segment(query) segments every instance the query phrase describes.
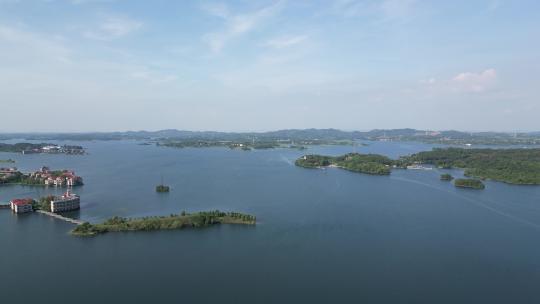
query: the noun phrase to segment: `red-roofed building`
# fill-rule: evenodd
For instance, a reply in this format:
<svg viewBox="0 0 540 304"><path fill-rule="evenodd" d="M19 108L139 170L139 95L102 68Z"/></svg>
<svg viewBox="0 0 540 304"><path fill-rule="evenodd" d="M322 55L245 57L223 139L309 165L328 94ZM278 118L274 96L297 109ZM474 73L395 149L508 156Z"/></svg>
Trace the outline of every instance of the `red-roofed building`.
<svg viewBox="0 0 540 304"><path fill-rule="evenodd" d="M24 199L14 199L10 201L10 206L12 210L16 213L23 213L32 212L33 210L32 204L33 200L34 199L28 198Z"/></svg>

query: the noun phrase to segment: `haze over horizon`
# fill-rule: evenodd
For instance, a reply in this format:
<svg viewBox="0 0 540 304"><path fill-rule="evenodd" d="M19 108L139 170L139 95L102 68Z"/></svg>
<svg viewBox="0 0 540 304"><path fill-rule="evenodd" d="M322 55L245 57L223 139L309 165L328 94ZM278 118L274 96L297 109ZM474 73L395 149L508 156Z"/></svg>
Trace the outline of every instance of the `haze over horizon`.
<svg viewBox="0 0 540 304"><path fill-rule="evenodd" d="M101 132L128 130L156 130L265 131L298 128L333 128L347 130L410 128L429 130L492 131L539 131L540 105L540 2L491 0L436 2L405 0L370 1L366 0L300 1L273 0L224 2L216 1L187 1L55 0L0 0L0 102L2 117L0 132Z"/></svg>

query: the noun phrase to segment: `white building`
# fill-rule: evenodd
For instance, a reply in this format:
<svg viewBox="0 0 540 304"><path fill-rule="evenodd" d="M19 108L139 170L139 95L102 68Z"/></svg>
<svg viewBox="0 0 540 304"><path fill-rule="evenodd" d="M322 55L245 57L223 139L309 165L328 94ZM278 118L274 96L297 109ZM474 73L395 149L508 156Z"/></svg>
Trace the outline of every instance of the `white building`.
<svg viewBox="0 0 540 304"><path fill-rule="evenodd" d="M14 199L10 201L10 206L12 210L16 213L23 213L32 212L33 210L32 203L33 199Z"/></svg>
<svg viewBox="0 0 540 304"><path fill-rule="evenodd" d="M59 197L57 197L53 200L52 200L50 205L51 207L51 212L55 213L76 210L80 209L80 197L77 195L73 194L68 191L63 196Z"/></svg>

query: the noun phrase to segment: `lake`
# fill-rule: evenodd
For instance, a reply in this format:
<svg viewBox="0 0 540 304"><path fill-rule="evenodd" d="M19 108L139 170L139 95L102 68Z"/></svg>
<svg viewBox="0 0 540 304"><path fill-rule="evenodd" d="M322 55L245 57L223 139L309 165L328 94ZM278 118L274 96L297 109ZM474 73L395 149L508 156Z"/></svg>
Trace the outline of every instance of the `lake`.
<svg viewBox="0 0 540 304"><path fill-rule="evenodd" d="M15 159L21 171L34 171L45 165L53 169L71 169L84 178L85 185L74 189L81 197L81 210L68 215L90 222L99 222L113 216L134 217L209 210L236 211L257 215L258 223L255 227L226 225L200 229L130 233L111 233L91 238L78 238L68 235L73 225L37 214L14 215L8 210L0 210L0 303L161 303L165 302L208 303L429 303L540 303L540 186L518 186L488 181L484 191L461 189L438 179L442 171L461 176L458 170L394 170L390 176L372 176L331 168L325 170L297 168L293 161L305 153L338 155L353 151L351 146L317 146L304 151L285 149L242 151L223 148L179 149L142 145L134 141L97 141L93 142L59 142L85 146L88 156L0 153L0 159ZM431 149L433 145L417 143L370 142L368 146L356 148L362 153L373 152L393 157ZM62 189L18 186L0 186L0 201L5 202L17 197L38 197L50 193L60 194ZM171 193L159 194L154 191L162 176L171 189Z"/></svg>

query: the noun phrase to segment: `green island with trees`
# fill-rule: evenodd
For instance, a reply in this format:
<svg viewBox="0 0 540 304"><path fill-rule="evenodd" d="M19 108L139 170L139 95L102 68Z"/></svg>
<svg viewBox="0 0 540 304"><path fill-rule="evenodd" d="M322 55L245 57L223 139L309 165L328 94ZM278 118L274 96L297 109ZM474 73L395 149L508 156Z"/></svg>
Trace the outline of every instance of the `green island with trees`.
<svg viewBox="0 0 540 304"><path fill-rule="evenodd" d="M337 167L351 171L377 175L389 175L392 168L400 168L404 169L412 165L427 164L446 169L455 168L462 169L466 177L499 181L511 184L530 185L540 185L540 148L508 149L471 149L450 147L452 148L435 148L431 151L425 151L410 155L401 157L395 160L382 155L372 154L351 153L340 156L308 155L303 156L296 160L295 164L300 167L309 168ZM453 176L442 174L440 180L452 180Z"/></svg>
<svg viewBox="0 0 540 304"><path fill-rule="evenodd" d="M17 161L10 159L0 159L0 163L14 163Z"/></svg>
<svg viewBox="0 0 540 304"><path fill-rule="evenodd" d="M445 181L450 181L454 179L453 176L447 173L445 174L441 174L440 179L440 180Z"/></svg>
<svg viewBox="0 0 540 304"><path fill-rule="evenodd" d="M485 186L480 180L474 179L457 179L454 181L454 185L457 187L465 188L478 189L483 189L486 187Z"/></svg>
<svg viewBox="0 0 540 304"><path fill-rule="evenodd" d="M213 139L205 138L173 139L164 140L157 142L156 145L160 146L176 148L198 148L221 147L227 147L231 149L238 149L246 151L257 150L281 148L285 148L302 150L307 149L307 146L320 145L351 145L355 142L349 140L312 139L298 139L296 140L288 139L266 138L256 139L243 136L239 136L229 139L217 138Z"/></svg>
<svg viewBox="0 0 540 304"><path fill-rule="evenodd" d="M146 231L167 230L190 228L202 228L220 224L231 224L256 225L256 217L252 215L234 212L223 212L216 210L211 211L192 213L171 214L170 216L157 216L138 218L133 218L113 217L100 224L93 224L86 222L78 226L70 232L76 236L93 236L110 232Z"/></svg>
<svg viewBox="0 0 540 304"><path fill-rule="evenodd" d="M431 164L443 168L455 168L464 169L464 176L499 181L511 184L534 185L540 185L540 149L536 148L532 149L476 149L454 148L436 148L431 151L420 152L400 159L403 163L418 163Z"/></svg>
<svg viewBox="0 0 540 304"><path fill-rule="evenodd" d="M295 165L306 168L319 168L331 166L340 168L355 172L364 173L374 175L390 175L392 166L397 166L397 162L385 156L376 154L370 154L350 153L341 156L331 157L333 156L311 155L306 155L296 160Z"/></svg>

